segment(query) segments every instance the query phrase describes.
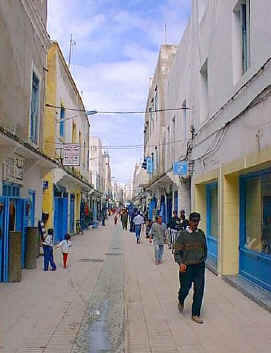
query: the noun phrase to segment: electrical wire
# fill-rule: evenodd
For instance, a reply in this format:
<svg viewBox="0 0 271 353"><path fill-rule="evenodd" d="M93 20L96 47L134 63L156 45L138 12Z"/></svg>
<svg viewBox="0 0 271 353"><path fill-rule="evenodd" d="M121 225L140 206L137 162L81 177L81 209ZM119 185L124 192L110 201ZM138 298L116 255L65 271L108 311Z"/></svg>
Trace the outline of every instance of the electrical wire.
<svg viewBox="0 0 271 353"><path fill-rule="evenodd" d="M158 112L176 111L185 110L192 110L191 108L187 107L182 107L178 108L173 108L161 109L149 111L98 111L90 115L103 114L150 114ZM64 106L65 110L74 111L87 113L87 110L72 108L66 108ZM58 109L59 109L63 108L64 107L48 104L44 105L49 108Z"/></svg>
<svg viewBox="0 0 271 353"><path fill-rule="evenodd" d="M124 149L122 150L129 149L145 148L144 144L141 145L113 145L103 146L89 145L89 149L91 153L91 147L95 147L98 149ZM165 143L153 145L149 145L147 146L148 148L152 147L156 147L174 144L184 142L183 138L179 140L176 140ZM60 145L62 146L70 143L64 142L66 143L58 142L53 142L47 141L43 144ZM56 147L59 148L61 147Z"/></svg>

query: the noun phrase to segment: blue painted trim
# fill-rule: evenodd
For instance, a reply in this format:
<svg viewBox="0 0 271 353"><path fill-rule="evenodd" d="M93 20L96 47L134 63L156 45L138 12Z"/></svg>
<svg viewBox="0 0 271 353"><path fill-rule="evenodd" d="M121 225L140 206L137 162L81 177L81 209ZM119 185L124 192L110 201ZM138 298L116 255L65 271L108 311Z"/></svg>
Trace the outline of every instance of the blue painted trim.
<svg viewBox="0 0 271 353"><path fill-rule="evenodd" d="M212 214L211 209L212 211L211 197L211 193L213 190L218 188L218 184L219 183L215 182L206 185L206 217L206 232L208 248L208 257L211 261L213 263L217 265L218 244L218 240L215 236L211 234Z"/></svg>

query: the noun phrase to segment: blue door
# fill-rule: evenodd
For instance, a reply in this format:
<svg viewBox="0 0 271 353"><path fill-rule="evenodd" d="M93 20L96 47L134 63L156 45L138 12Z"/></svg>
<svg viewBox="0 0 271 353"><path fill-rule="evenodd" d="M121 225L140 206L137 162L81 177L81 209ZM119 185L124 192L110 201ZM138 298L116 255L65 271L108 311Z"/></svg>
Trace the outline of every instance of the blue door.
<svg viewBox="0 0 271 353"><path fill-rule="evenodd" d="M76 195L72 194L70 196L70 228L69 226L70 230L70 233L74 233L74 226L75 218L74 220L75 210L75 196Z"/></svg>
<svg viewBox="0 0 271 353"><path fill-rule="evenodd" d="M8 280L8 255L9 227L9 201L7 197L0 197L0 251L0 282L7 282Z"/></svg>
<svg viewBox="0 0 271 353"><path fill-rule="evenodd" d="M218 236L218 183L213 183L206 186L207 206L207 232L208 254L208 258L216 267L217 263L218 243Z"/></svg>
<svg viewBox="0 0 271 353"><path fill-rule="evenodd" d="M26 243L26 229L28 225L28 214L29 210L27 206L28 202L27 200L23 199L10 199L10 202L14 202L16 211L16 215L15 220L16 218L15 227L15 231L20 232L21 232L22 251L21 256L21 260L22 268L24 268L25 264Z"/></svg>
<svg viewBox="0 0 271 353"><path fill-rule="evenodd" d="M240 235L239 258L239 271L241 275L254 282L267 290L271 291L271 203L271 197L270 193L271 179L271 170L265 170L240 177Z"/></svg>
<svg viewBox="0 0 271 353"><path fill-rule="evenodd" d="M55 197L54 200L54 239L55 243L57 243L63 240L66 233L67 233L68 227L68 198L66 197Z"/></svg>
<svg viewBox="0 0 271 353"><path fill-rule="evenodd" d="M168 224L172 216L172 195L167 195L167 209L166 216L167 214L166 224Z"/></svg>

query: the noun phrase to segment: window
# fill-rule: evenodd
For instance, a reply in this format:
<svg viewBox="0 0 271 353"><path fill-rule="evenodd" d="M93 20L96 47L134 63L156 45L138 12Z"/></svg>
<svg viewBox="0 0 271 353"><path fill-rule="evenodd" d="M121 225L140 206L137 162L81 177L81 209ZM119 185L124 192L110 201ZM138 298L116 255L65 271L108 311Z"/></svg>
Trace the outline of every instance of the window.
<svg viewBox="0 0 271 353"><path fill-rule="evenodd" d="M205 121L208 117L209 110L208 105L208 60L207 58L205 62L202 66L200 71L201 77L200 87L201 91L200 104L200 118L201 122Z"/></svg>
<svg viewBox="0 0 271 353"><path fill-rule="evenodd" d="M62 105L61 107L60 114L60 124L59 133L61 137L64 137L64 125L65 121L64 123L65 115L65 109Z"/></svg>
<svg viewBox="0 0 271 353"><path fill-rule="evenodd" d="M243 73L244 73L248 70L249 64L249 54L250 26L250 0L245 0L247 1L242 2L240 11L241 17L241 22L242 42L242 65Z"/></svg>
<svg viewBox="0 0 271 353"><path fill-rule="evenodd" d="M39 114L39 108L40 88L40 83L39 79L35 73L33 72L32 78L32 82L31 103L30 124L30 140L35 144L39 143L38 142L38 134Z"/></svg>
<svg viewBox="0 0 271 353"><path fill-rule="evenodd" d="M236 84L243 74L246 73L250 65L250 4L250 0L239 0L234 10L233 27L233 62L234 84Z"/></svg>
<svg viewBox="0 0 271 353"><path fill-rule="evenodd" d="M265 174L257 177L249 178L245 181L244 191L245 203L245 247L251 250L269 255L271 255L271 174Z"/></svg>

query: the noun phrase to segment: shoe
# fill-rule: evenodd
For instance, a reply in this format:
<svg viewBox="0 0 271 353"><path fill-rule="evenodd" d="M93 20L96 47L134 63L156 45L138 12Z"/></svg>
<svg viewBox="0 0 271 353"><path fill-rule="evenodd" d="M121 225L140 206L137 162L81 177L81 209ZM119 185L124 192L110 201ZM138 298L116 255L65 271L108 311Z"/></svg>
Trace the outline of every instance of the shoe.
<svg viewBox="0 0 271 353"><path fill-rule="evenodd" d="M180 313L183 313L184 309L184 304L178 303L178 309Z"/></svg>
<svg viewBox="0 0 271 353"><path fill-rule="evenodd" d="M155 265L159 265L159 261L155 261Z"/></svg>
<svg viewBox="0 0 271 353"><path fill-rule="evenodd" d="M205 322L198 316L192 316L192 320L197 323L199 324L203 324Z"/></svg>

